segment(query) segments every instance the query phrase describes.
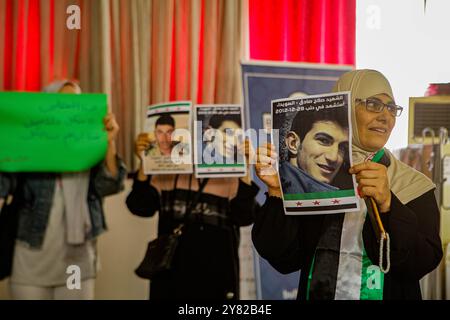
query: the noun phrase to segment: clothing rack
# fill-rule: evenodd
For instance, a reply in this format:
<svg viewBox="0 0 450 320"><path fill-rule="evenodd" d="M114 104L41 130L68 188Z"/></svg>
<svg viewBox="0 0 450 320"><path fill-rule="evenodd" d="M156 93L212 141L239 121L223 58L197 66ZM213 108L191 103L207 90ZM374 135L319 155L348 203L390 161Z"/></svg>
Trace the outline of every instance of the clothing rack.
<svg viewBox="0 0 450 320"><path fill-rule="evenodd" d="M444 256L441 264L442 264L445 271L444 277L445 289L444 299L450 300L450 143L447 128L440 128L440 161L441 165L440 172L440 202L439 202L441 210L441 236L443 243Z"/></svg>
<svg viewBox="0 0 450 320"><path fill-rule="evenodd" d="M436 196L437 202L440 208L441 228L440 232L443 248L444 255L440 265L436 269L421 280L421 284L422 294L424 299L440 299L450 300L450 143L447 128L440 127L438 134L432 129L428 127L423 129L422 134L422 150L428 149L429 154L426 166L422 166L422 172L431 178L436 185ZM427 136L431 136L431 144L427 145L425 143Z"/></svg>

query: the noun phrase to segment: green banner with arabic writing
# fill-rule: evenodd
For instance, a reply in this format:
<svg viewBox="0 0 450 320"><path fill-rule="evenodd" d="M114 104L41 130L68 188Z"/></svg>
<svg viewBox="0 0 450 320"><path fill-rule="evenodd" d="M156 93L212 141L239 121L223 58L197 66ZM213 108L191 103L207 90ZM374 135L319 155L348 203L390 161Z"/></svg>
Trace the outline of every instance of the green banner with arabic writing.
<svg viewBox="0 0 450 320"><path fill-rule="evenodd" d="M104 159L107 147L107 134L104 128L103 119L107 112L107 99L105 94L79 94L8 92L0 92L0 172L70 172L83 171L89 169Z"/></svg>

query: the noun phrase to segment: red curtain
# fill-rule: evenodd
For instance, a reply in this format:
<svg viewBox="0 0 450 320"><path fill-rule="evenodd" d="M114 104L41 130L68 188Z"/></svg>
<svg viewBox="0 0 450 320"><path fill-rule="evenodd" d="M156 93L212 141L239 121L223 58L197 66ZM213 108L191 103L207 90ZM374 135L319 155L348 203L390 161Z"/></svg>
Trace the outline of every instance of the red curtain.
<svg viewBox="0 0 450 320"><path fill-rule="evenodd" d="M343 64L355 65L355 0L249 0L250 59ZM4 20L0 22L0 28L4 28L3 59L3 76L3 90L40 90L43 79L47 79L53 76L66 76L62 74L54 74L54 30L53 26L54 6L54 0L51 0L49 48L41 51L41 22L39 7L41 0L5 0L4 15ZM177 73L188 71L178 66L172 67L171 98L177 98L174 81ZM44 50L48 61L47 70L42 70L41 55ZM179 52L187 52L179 44L173 43L174 57ZM189 13L187 2L181 1L185 8L186 17ZM204 9L202 4L202 23L204 18ZM182 23L187 24L187 16ZM201 62L199 67L202 71L203 66ZM203 34L203 22L200 29ZM202 88L198 88L199 96ZM201 71L198 76L203 76ZM40 74L46 73L45 77Z"/></svg>
<svg viewBox="0 0 450 320"><path fill-rule="evenodd" d="M65 38L64 32L66 17L66 6L56 0L4 0L0 9L4 11L1 16L0 27L4 31L0 33L0 39L3 50L3 61L0 61L3 72L0 76L4 82L0 90L34 91L40 91L42 86L46 85L55 78L76 77L78 73L78 68L76 64L73 70L68 70L68 61L62 58L67 53L62 49L61 40ZM73 31L78 43L78 31ZM54 39L59 35L59 47ZM59 25L59 29L55 29L55 19Z"/></svg>
<svg viewBox="0 0 450 320"><path fill-rule="evenodd" d="M40 29L39 6L39 0L29 0L28 3L22 0L17 1L16 13L13 9L13 0L7 0L6 3L4 25L0 26L5 29L4 48L4 61L0 62L4 64L4 71L3 78L5 90L23 90L36 91L40 90L41 86L40 49Z"/></svg>
<svg viewBox="0 0 450 320"><path fill-rule="evenodd" d="M355 65L355 24L356 8L355 0L249 0L250 59L322 63L343 64Z"/></svg>

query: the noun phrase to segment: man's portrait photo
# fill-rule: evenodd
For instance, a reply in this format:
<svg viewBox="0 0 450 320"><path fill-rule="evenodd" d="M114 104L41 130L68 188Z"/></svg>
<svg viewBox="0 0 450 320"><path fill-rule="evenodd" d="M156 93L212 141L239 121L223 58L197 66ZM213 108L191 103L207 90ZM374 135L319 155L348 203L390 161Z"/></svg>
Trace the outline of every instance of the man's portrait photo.
<svg viewBox="0 0 450 320"><path fill-rule="evenodd" d="M163 114L158 117L155 123L154 132L152 142L146 152L146 155L154 156L158 155L165 156L171 156L172 149L175 143L172 140L172 135L175 129L175 119L169 114Z"/></svg>
<svg viewBox="0 0 450 320"><path fill-rule="evenodd" d="M220 105L213 105L207 106L196 106L196 115L197 125L195 134L197 167L196 172L205 175L217 173L224 175L230 176L243 174L245 170L245 161L243 151L243 141L244 137L242 113L242 106L238 105L232 105L228 106Z"/></svg>
<svg viewBox="0 0 450 320"><path fill-rule="evenodd" d="M359 207L359 201L356 195L356 182L354 178L349 172L351 165L351 126L348 107L349 95L345 93L338 93L310 96L294 97L272 101L272 130L278 130L278 136L274 142L279 158L277 166L285 210L288 214L313 214L338 212L343 209L352 210Z"/></svg>
<svg viewBox="0 0 450 320"><path fill-rule="evenodd" d="M347 174L349 179L342 179L345 175L345 170L350 168L348 155L349 133L347 114L340 109L332 109L317 111L297 111L283 140L279 144L284 144L287 155L286 159L280 162L280 177L284 193L305 193L327 191L352 188L351 176Z"/></svg>
<svg viewBox="0 0 450 320"><path fill-rule="evenodd" d="M151 174L188 173L192 173L191 141L190 136L191 124L190 115L191 103L176 102L168 104L150 106L148 109L144 129L148 135L150 142L149 146L144 152L144 163L146 174ZM177 134L181 131L177 129L183 129L188 136Z"/></svg>

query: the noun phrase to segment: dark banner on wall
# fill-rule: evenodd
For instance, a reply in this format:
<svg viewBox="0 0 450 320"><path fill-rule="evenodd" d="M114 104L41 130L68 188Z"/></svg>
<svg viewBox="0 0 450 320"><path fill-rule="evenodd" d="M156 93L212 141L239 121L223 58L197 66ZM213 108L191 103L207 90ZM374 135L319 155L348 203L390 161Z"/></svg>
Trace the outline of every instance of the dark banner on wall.
<svg viewBox="0 0 450 320"><path fill-rule="evenodd" d="M257 134L252 140L253 145L262 144L270 140L270 128L271 100L329 93L340 75L353 69L349 66L343 66L320 64L304 64L262 61L242 62L242 70L244 101L247 123L247 128L255 129ZM269 263L263 259L255 251L255 279L257 299L286 300L296 298L299 279L299 272L286 275L281 274L271 267ZM261 189L258 199L260 203L264 203L267 188L255 175L254 179Z"/></svg>

